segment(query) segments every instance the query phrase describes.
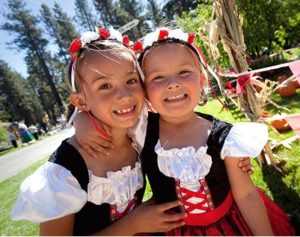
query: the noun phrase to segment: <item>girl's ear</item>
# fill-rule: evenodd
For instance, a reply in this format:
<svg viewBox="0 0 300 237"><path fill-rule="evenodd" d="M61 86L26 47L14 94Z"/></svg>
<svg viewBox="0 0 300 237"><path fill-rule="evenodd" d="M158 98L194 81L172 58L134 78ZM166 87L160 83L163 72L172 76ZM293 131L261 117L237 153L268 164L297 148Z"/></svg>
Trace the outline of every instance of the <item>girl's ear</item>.
<svg viewBox="0 0 300 237"><path fill-rule="evenodd" d="M73 92L69 97L70 103L74 105L76 107L81 111L88 111L87 105L84 98L81 93L75 92Z"/></svg>

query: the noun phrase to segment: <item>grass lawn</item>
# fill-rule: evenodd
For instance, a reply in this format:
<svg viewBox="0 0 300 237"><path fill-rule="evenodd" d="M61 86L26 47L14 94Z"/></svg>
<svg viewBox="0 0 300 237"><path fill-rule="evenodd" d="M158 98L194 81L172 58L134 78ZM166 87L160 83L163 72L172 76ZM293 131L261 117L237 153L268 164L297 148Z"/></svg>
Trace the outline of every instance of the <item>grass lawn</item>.
<svg viewBox="0 0 300 237"><path fill-rule="evenodd" d="M47 156L30 167L21 172L17 175L10 178L0 183L0 198L1 202L0 207L0 236L16 235L14 236L20 235L25 236L34 235L38 235L38 225L30 222L24 221L12 221L10 218L10 213L17 196L21 182L29 175L33 172L42 164L47 160L48 160L48 156Z"/></svg>

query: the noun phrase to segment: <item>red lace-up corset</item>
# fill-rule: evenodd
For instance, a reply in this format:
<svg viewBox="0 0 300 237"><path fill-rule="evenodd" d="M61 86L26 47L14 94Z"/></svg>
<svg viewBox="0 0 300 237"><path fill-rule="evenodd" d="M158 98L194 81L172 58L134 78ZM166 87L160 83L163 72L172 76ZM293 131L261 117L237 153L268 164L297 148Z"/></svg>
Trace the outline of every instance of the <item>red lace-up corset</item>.
<svg viewBox="0 0 300 237"><path fill-rule="evenodd" d="M195 192L193 191L180 186L180 180L176 180L176 187L177 197L181 200L183 204L182 207L187 214L193 213L195 214L204 213L215 208L212 202L210 193L207 185L204 179L201 180L199 180L200 185L200 189L199 190Z"/></svg>
<svg viewBox="0 0 300 237"><path fill-rule="evenodd" d="M199 180L200 185L200 189L195 192L180 186L180 180L176 180L176 191L178 199L182 202L181 211L187 213L187 216L184 221L187 225L198 226L205 226L214 222L226 214L226 213L232 204L233 200L230 192L226 199L219 207L215 208L211 196L210 191L206 183L205 179ZM210 211L215 210L212 212Z"/></svg>

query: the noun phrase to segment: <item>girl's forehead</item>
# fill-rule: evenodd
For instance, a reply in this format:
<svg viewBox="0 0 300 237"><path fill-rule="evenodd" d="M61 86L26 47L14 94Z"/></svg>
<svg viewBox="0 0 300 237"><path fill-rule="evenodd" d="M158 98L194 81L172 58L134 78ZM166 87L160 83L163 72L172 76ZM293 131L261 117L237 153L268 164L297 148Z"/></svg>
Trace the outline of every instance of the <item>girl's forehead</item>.
<svg viewBox="0 0 300 237"><path fill-rule="evenodd" d="M155 47L151 49L145 54L143 62L143 65L153 63L152 61L157 61L156 63L160 63L156 60L162 59L160 61L164 59L172 60L176 60L175 59L187 62L194 63L198 65L201 62L195 52L192 51L188 46L178 43L162 43L162 44ZM149 66L153 66L151 65L147 65L147 67Z"/></svg>
<svg viewBox="0 0 300 237"><path fill-rule="evenodd" d="M187 46L179 43L162 43L162 44L155 47L151 49L149 49L149 51L147 54L147 56L166 56L171 55L180 54L184 57L192 57L197 55Z"/></svg>
<svg viewBox="0 0 300 237"><path fill-rule="evenodd" d="M136 64L135 66L135 61L133 57L129 52L123 51L112 51L108 50L106 51L100 51L90 52L87 58L85 65L84 71L88 70L92 70L96 73L100 71L109 71L113 72L116 70L126 70L131 71L135 70ZM96 68L97 70L94 69Z"/></svg>

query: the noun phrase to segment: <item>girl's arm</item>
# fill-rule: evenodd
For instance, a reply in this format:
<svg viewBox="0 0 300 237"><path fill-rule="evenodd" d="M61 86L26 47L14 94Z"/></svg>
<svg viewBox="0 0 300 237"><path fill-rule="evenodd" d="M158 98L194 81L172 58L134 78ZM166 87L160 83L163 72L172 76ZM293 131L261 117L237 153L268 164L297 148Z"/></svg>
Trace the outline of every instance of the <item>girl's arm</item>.
<svg viewBox="0 0 300 237"><path fill-rule="evenodd" d="M128 235L126 236L133 235L139 233L144 233L165 232L178 227L184 225L183 218L184 220L185 215L184 213L166 214L165 211L174 207L179 206L180 202L176 201L171 202L157 205L158 204L153 204L153 200L149 200L142 204L133 210L130 214L126 215L122 218L104 229L94 234L95 235L115 236ZM72 214L67 216L57 219L45 222L40 224L40 236L69 236L73 235L74 214Z"/></svg>
<svg viewBox="0 0 300 237"><path fill-rule="evenodd" d="M225 163L231 187L234 199L238 206L245 220L253 234L254 235L263 235L268 236L273 235L272 229L270 224L265 206L258 193L256 187L251 180L248 174L242 171L239 167L239 159L231 157L225 157Z"/></svg>
<svg viewBox="0 0 300 237"><path fill-rule="evenodd" d="M90 119L86 112L81 112L79 113L78 113L74 120L73 125L75 128L75 135L76 139L82 148L91 156L95 158L97 158L99 153L103 155L104 154L105 155L109 154L109 150L112 146L112 145L111 141L101 136L101 135L96 129ZM110 134L110 128L106 125L102 123L94 117L96 123L98 127L105 131L109 136Z"/></svg>
<svg viewBox="0 0 300 237"><path fill-rule="evenodd" d="M73 234L74 214L73 214L57 219L41 223L40 224L40 235L43 236L69 236L73 235Z"/></svg>
<svg viewBox="0 0 300 237"><path fill-rule="evenodd" d="M140 233L146 233L165 232L170 230L184 225L183 218L184 220L185 215L184 213L168 214L165 213L167 210L180 205L179 201L175 201L162 204L154 204L152 200L147 201L136 208L130 213L106 228L94 234L95 235L115 235L113 236L127 235L128 236Z"/></svg>

